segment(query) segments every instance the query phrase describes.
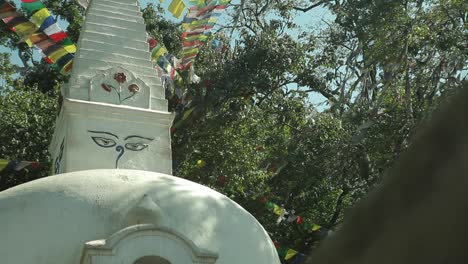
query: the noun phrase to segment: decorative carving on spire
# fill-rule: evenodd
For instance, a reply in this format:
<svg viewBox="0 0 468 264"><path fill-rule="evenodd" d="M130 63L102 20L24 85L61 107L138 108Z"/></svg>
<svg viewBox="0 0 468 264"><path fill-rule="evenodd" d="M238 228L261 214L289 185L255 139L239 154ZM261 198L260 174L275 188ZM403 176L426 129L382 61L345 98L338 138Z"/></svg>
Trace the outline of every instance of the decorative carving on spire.
<svg viewBox="0 0 468 264"><path fill-rule="evenodd" d="M104 71L100 71L97 75L91 78L91 84L89 97L91 101L95 101L120 105L125 105L137 107L145 107L144 104L148 104L148 98L150 89L142 80L138 78L131 72L121 67L115 67Z"/></svg>

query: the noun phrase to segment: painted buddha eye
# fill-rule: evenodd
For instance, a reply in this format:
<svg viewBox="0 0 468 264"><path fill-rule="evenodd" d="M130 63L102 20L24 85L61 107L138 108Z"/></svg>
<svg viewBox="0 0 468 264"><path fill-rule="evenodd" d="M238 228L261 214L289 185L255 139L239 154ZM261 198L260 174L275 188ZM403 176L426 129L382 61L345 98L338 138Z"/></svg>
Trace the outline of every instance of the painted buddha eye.
<svg viewBox="0 0 468 264"><path fill-rule="evenodd" d="M138 143L126 143L125 146L126 149L133 151L140 151L148 147L148 144Z"/></svg>
<svg viewBox="0 0 468 264"><path fill-rule="evenodd" d="M112 139L101 137L92 137L93 141L98 145L105 148L109 148L115 146L116 144L116 142Z"/></svg>

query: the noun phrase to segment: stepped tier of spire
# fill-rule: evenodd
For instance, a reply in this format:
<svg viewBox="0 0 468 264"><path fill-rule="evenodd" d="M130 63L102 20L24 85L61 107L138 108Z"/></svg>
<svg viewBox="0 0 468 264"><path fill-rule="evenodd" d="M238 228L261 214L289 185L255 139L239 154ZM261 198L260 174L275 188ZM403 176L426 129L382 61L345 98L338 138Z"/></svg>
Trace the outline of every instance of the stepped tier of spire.
<svg viewBox="0 0 468 264"><path fill-rule="evenodd" d="M102 0L93 0L87 9L85 22L78 43L78 51L75 56L74 65L70 80L64 91L64 96L68 98L117 104L126 105L163 111L167 111L167 102L164 97L164 91L151 60L147 39L146 27L140 11L140 6L136 0L122 0L118 1ZM127 100L121 101L118 97L126 97L130 95L126 90L136 80L144 84L143 88L139 86L139 92ZM125 83L115 83L112 76L122 71L118 69L125 69L134 79L127 78ZM109 91L101 87L102 83L91 81L99 74L108 76L108 84L103 79L103 83L115 88L115 91ZM117 90L120 96L114 96Z"/></svg>

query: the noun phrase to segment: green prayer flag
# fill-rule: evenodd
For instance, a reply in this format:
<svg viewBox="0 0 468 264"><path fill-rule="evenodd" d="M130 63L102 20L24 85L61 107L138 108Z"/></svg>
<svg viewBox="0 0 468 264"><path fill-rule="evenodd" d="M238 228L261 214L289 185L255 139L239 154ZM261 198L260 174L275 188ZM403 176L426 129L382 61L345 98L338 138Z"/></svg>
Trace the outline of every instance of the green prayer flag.
<svg viewBox="0 0 468 264"><path fill-rule="evenodd" d="M266 206L267 210L272 211L274 207L274 203L273 203L270 201L269 200L266 204Z"/></svg>
<svg viewBox="0 0 468 264"><path fill-rule="evenodd" d="M278 255L282 258L280 259L284 259L287 253L288 249L288 248L283 246L278 249Z"/></svg>
<svg viewBox="0 0 468 264"><path fill-rule="evenodd" d="M65 46L73 45L73 44L72 40L68 37L59 42L60 45Z"/></svg>
<svg viewBox="0 0 468 264"><path fill-rule="evenodd" d="M39 10L46 7L45 6L41 1L37 1L35 2L22 2L21 5L24 10L25 10L28 15L30 15L36 11Z"/></svg>

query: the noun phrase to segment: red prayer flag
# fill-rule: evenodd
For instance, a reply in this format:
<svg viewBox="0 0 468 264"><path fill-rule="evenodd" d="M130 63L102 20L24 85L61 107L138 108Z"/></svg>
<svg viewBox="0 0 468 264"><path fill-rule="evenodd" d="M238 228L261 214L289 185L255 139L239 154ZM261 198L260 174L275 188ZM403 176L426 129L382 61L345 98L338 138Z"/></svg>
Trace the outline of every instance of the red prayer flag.
<svg viewBox="0 0 468 264"><path fill-rule="evenodd" d="M66 33L62 31L63 32L59 32L51 35L49 37L55 41L58 42L66 38L67 36L67 34Z"/></svg>
<svg viewBox="0 0 468 264"><path fill-rule="evenodd" d="M304 222L303 218L301 216L297 216L296 223L299 224L303 224Z"/></svg>
<svg viewBox="0 0 468 264"><path fill-rule="evenodd" d="M148 40L150 49L151 51L153 48L157 46L158 42L159 41L154 40L156 39L151 38Z"/></svg>
<svg viewBox="0 0 468 264"><path fill-rule="evenodd" d="M203 42L198 40L194 40L196 41L183 41L182 43L183 47L190 47L199 46L203 45Z"/></svg>

